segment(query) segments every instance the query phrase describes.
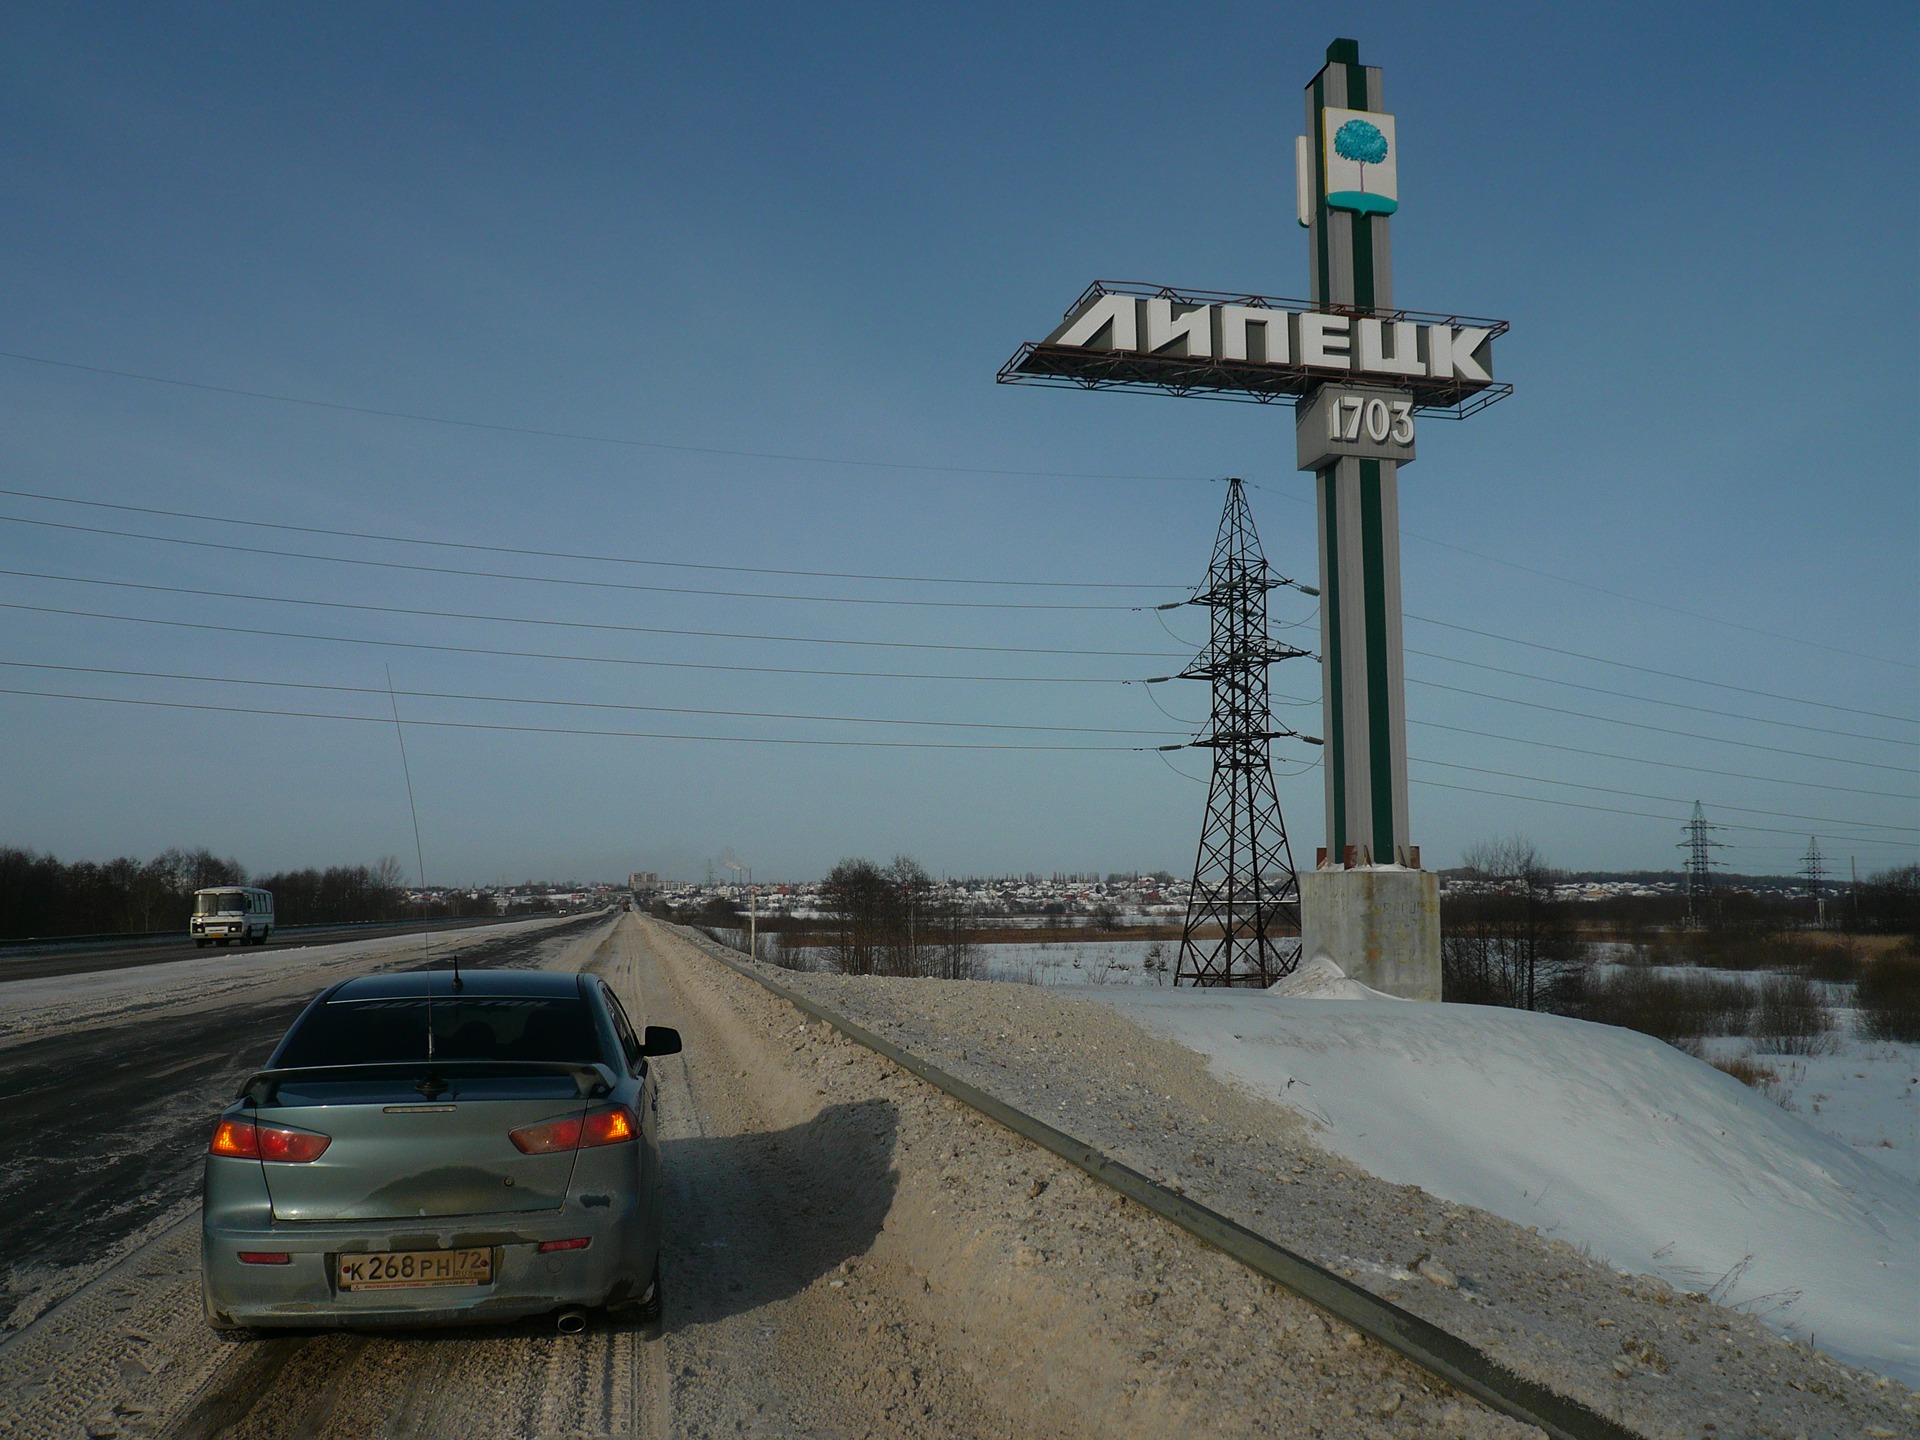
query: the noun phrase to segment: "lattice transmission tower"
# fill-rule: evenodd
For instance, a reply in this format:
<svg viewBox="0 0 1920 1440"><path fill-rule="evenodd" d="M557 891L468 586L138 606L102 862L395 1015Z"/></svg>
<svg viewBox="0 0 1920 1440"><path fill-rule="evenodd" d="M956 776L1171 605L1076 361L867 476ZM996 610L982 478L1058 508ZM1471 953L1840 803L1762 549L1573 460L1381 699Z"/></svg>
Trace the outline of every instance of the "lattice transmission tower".
<svg viewBox="0 0 1920 1440"><path fill-rule="evenodd" d="M1712 870L1717 863L1712 856L1712 851L1723 847L1724 843L1710 837L1720 827L1707 823L1701 801L1695 800L1691 817L1685 826L1687 836L1677 847L1688 851L1686 874L1686 928L1697 929L1704 925L1704 905L1711 886Z"/></svg>
<svg viewBox="0 0 1920 1440"><path fill-rule="evenodd" d="M1292 972L1300 962L1300 890L1271 769L1268 743L1276 737L1310 739L1272 721L1267 667L1310 653L1270 639L1267 623L1267 593L1294 582L1272 575L1262 553L1240 479L1231 480L1205 587L1187 602L1211 610L1210 641L1179 677L1211 682L1210 733L1193 744L1213 751L1211 780L1174 984L1265 986Z"/></svg>
<svg viewBox="0 0 1920 1440"><path fill-rule="evenodd" d="M1817 837L1810 837L1808 849L1802 860L1801 876L1805 879L1807 895L1813 903L1816 928L1824 929L1826 925L1826 882L1828 874Z"/></svg>

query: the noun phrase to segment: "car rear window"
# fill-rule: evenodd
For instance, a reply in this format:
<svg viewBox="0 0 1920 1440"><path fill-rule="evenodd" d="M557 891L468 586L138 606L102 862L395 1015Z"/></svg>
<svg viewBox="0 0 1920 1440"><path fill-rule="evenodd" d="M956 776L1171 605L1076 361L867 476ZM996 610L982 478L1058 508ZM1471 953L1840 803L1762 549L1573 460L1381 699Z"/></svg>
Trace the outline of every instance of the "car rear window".
<svg viewBox="0 0 1920 1440"><path fill-rule="evenodd" d="M588 1005L578 998L512 996L435 999L431 1006L433 1057L442 1060L485 1060L590 1063L602 1061L601 1046ZM428 1059L428 1003L423 997L333 1001L312 1010L288 1037L276 1062L281 1067L407 1062Z"/></svg>

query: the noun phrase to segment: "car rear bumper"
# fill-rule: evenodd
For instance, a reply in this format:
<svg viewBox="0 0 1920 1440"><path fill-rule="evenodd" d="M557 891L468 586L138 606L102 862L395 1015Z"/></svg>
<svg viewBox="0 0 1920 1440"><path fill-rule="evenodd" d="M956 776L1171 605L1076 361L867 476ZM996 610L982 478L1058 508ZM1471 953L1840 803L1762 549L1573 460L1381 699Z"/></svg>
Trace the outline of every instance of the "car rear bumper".
<svg viewBox="0 0 1920 1440"><path fill-rule="evenodd" d="M202 1224L202 1254L205 1303L209 1322L222 1326L275 1327L345 1327L502 1322L573 1306L592 1307L643 1298L659 1248L641 1204L615 1199L606 1206L587 1208L571 1203L559 1211L437 1220L287 1224L248 1229ZM494 1250L493 1280L483 1285L349 1291L337 1288L337 1257L343 1253L481 1248ZM539 1253L540 1243L584 1237L591 1242L583 1249ZM243 1263L240 1251L288 1254L286 1264Z"/></svg>

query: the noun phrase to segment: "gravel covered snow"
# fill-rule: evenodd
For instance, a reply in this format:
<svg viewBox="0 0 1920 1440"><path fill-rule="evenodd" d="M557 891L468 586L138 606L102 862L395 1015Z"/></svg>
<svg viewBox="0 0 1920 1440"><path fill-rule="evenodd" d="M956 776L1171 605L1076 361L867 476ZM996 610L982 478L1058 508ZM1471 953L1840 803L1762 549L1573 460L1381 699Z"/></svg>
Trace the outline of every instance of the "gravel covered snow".
<svg viewBox="0 0 1920 1440"><path fill-rule="evenodd" d="M1343 1009L1364 1013L1368 1030L1443 1007L1407 1003L1283 1000L1257 992L1221 997L1231 1005L1200 1022L1182 1008L1196 992L1113 986L1069 990L1023 985L797 974L767 968L766 973L955 1074L1472 1342L1514 1369L1656 1436L1699 1437L1708 1418L1725 1434L1836 1436L1913 1433L1920 1420L1920 1397L1896 1381L1861 1372L1825 1353L1831 1337L1821 1329L1820 1350L1771 1330L1751 1313L1705 1293L1722 1272L1675 1286L1656 1276L1623 1274L1583 1245L1411 1181L1387 1178L1338 1148L1324 1093L1296 1106L1297 1082L1281 1102L1162 1032L1153 1014L1181 1015L1196 1046L1255 1032L1262 1017L1291 1015L1309 1032ZM1875 1197L1879 1178L1844 1148L1807 1130L1725 1077L1699 1065L1728 1125L1757 1127L1789 1169L1778 1178L1748 1177L1789 1204L1794 1187L1817 1182L1820 1163L1841 1166ZM1663 1166L1689 1147L1678 1111L1641 1100L1653 1128L1633 1166ZM1379 1060L1397 1073L1408 1111L1445 1094L1445 1081L1412 1073L1388 1045ZM1857 1333L1860 1347L1899 1362L1914 1327L1911 1302L1889 1341ZM1540 1072L1509 1077L1521 1096L1553 1086L1553 1050L1533 1050ZM1449 1152L1450 1174L1471 1176L1480 1165L1468 1133ZM1648 1229L1685 1225L1690 1196L1669 1194L1670 1216L1649 1215ZM1438 1051L1466 1063L1486 1037L1463 1031ZM1624 1086L1638 1063L1663 1064L1631 1037ZM1301 1050L1324 1064L1335 1047L1308 1035ZM1897 1210L1878 1215L1889 1245L1905 1222ZM1881 1243L1871 1228L1857 1237L1863 1249ZM1738 1176L1737 1145L1722 1141ZM1354 1068L1372 1063L1355 1049Z"/></svg>
<svg viewBox="0 0 1920 1440"><path fill-rule="evenodd" d="M1142 991L1106 987L1077 992L1117 1008L1143 1026L1209 1057L1217 1072L1313 1119L1316 1141L1389 1181L1484 1209L1581 1247L1611 1265L1701 1292L1846 1360L1918 1385L1920 1377L1920 1192L1730 1077L1654 1038L1615 1027L1505 1008L1420 1002L1313 1000L1230 990Z"/></svg>

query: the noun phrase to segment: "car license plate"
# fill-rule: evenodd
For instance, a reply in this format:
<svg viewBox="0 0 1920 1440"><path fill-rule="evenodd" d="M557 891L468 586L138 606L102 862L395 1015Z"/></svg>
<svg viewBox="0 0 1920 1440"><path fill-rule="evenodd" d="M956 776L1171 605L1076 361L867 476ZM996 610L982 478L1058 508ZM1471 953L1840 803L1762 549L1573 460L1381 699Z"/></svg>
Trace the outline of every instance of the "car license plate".
<svg viewBox="0 0 1920 1440"><path fill-rule="evenodd" d="M489 1247L460 1250L343 1254L338 1257L338 1282L341 1290L370 1290L436 1286L484 1285L492 1282L493 1253Z"/></svg>

